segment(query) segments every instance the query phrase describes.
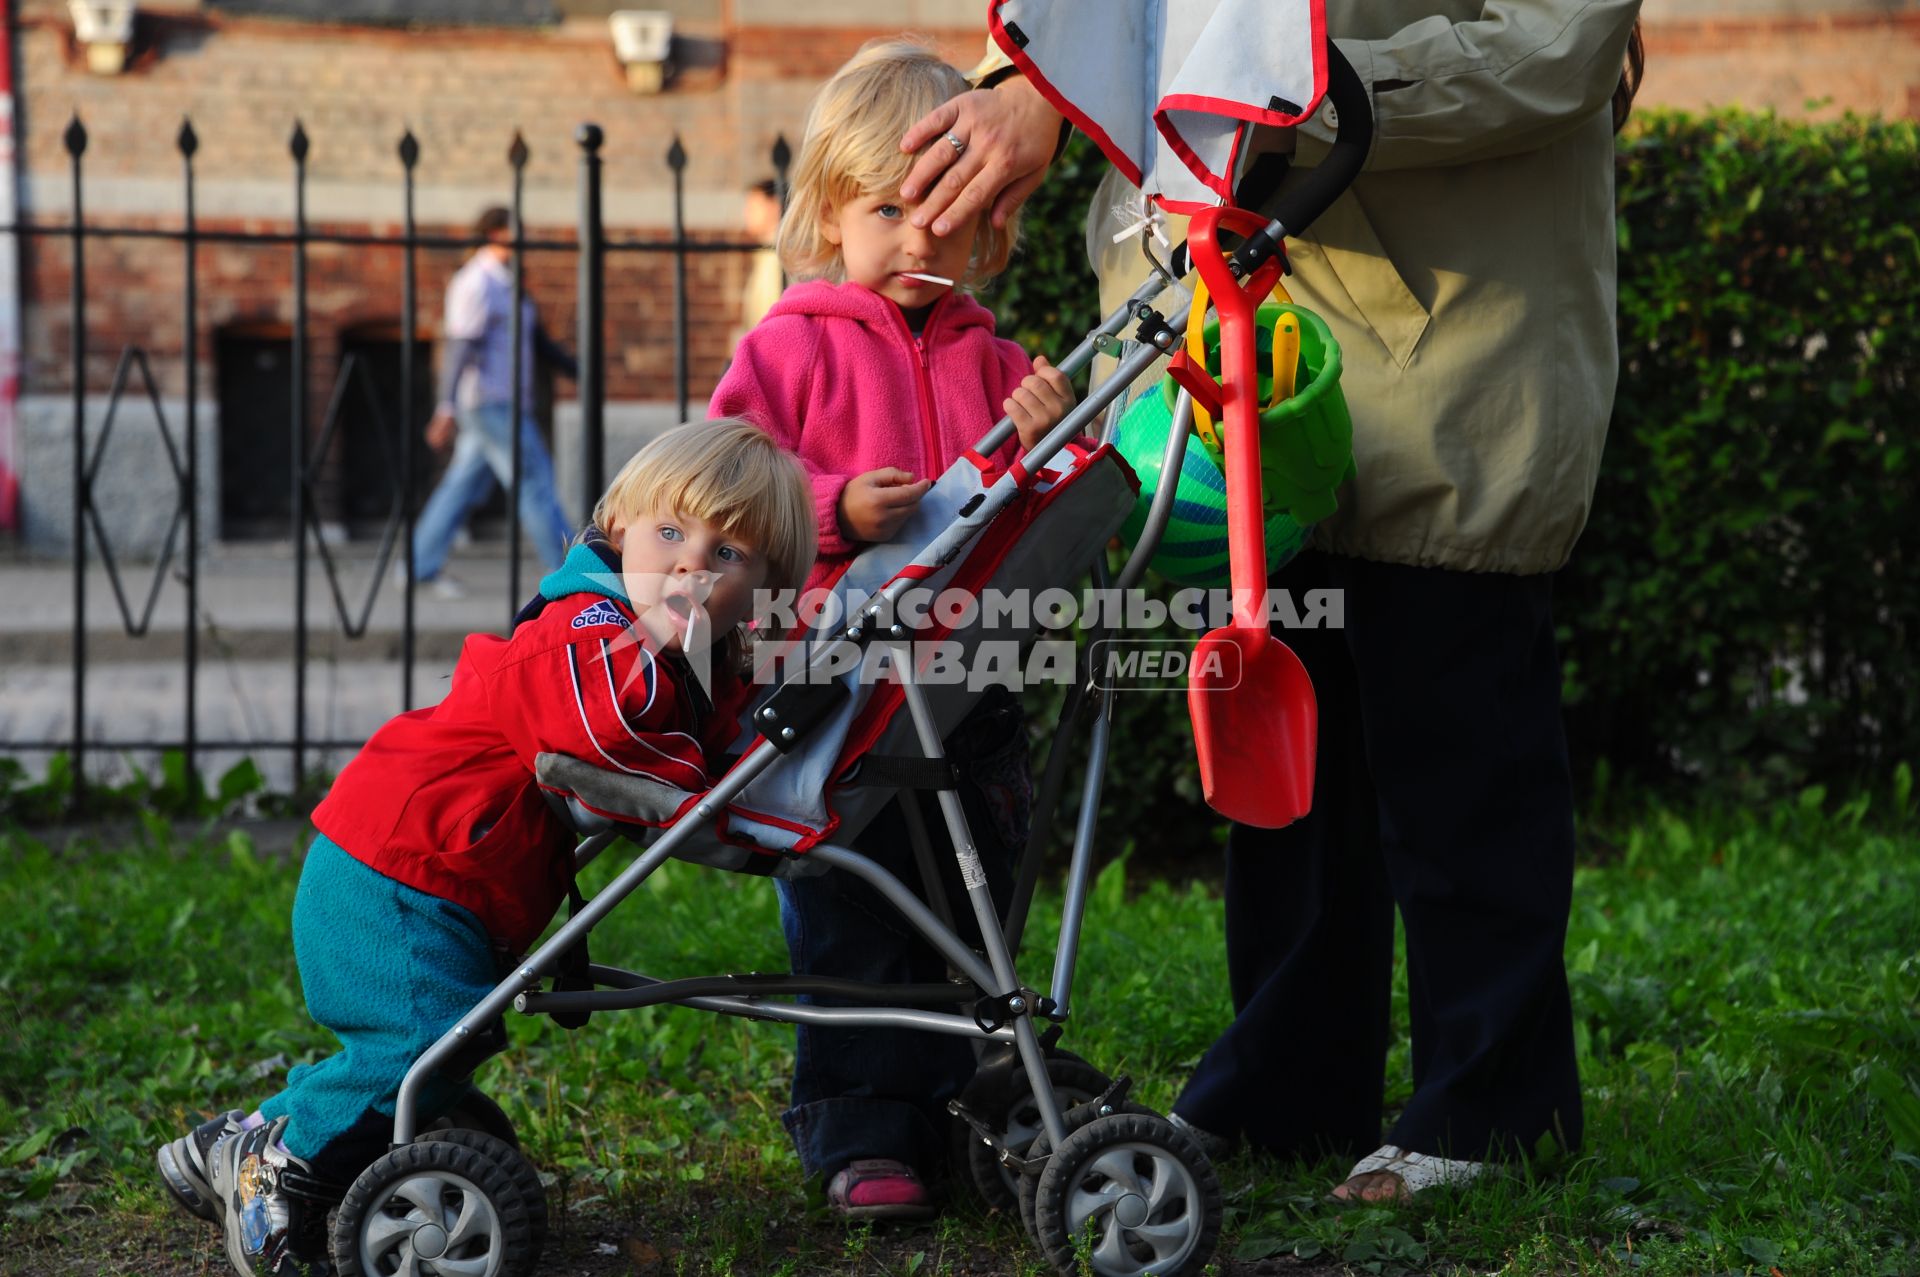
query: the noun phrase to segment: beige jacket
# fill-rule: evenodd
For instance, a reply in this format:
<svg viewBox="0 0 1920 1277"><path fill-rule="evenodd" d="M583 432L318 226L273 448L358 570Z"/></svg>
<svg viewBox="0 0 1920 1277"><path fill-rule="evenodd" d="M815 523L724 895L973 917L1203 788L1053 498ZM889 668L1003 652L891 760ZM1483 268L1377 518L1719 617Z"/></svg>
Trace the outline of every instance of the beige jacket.
<svg viewBox="0 0 1920 1277"><path fill-rule="evenodd" d="M1332 552L1388 562L1531 574L1564 564L1588 516L1616 382L1614 150L1608 105L1640 0L1454 0L1419 6L1393 0L1350 0L1326 7L1333 37L1372 94L1376 137L1365 173L1301 238L1290 240L1292 296L1327 319L1342 347L1358 478L1340 492L1341 510L1315 529L1316 544ZM1089 212L1088 240L1106 314L1146 275L1137 240L1112 241L1132 217L1131 187L1110 172ZM1328 106L1299 132L1295 168L1318 162L1333 136ZM1169 234L1184 235L1184 223L1170 218Z"/></svg>

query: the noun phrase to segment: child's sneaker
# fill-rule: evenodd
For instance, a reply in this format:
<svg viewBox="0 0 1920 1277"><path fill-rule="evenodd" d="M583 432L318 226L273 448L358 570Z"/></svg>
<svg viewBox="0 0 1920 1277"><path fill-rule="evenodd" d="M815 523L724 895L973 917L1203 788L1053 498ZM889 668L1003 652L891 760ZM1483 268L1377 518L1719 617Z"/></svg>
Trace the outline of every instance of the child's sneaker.
<svg viewBox="0 0 1920 1277"><path fill-rule="evenodd" d="M871 1158L855 1160L831 1178L827 1193L829 1207L836 1215L849 1220L873 1220L884 1219L921 1220L933 1217L935 1210L927 1191L912 1168L896 1159Z"/></svg>
<svg viewBox="0 0 1920 1277"><path fill-rule="evenodd" d="M246 1114L240 1110L231 1110L217 1116L184 1135L161 1147L155 1157L164 1185L175 1202L190 1214L210 1222L221 1222L222 1204L209 1185L208 1162L211 1150L223 1137L240 1132Z"/></svg>
<svg viewBox="0 0 1920 1277"><path fill-rule="evenodd" d="M279 1142L288 1120L284 1117L229 1137L216 1144L209 1165L211 1190L224 1206L226 1243L230 1260L244 1277L332 1277L326 1214L343 1195L339 1188L313 1176L309 1163L290 1154Z"/></svg>

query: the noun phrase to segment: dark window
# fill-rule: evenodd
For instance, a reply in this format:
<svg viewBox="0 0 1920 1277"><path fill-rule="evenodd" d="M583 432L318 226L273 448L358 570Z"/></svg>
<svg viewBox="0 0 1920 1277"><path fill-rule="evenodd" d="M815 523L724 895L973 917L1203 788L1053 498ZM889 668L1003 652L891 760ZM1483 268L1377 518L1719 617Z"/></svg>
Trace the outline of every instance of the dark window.
<svg viewBox="0 0 1920 1277"><path fill-rule="evenodd" d="M291 338L277 333L240 330L221 333L216 340L216 363L219 403L221 528L224 539L284 538L290 536L292 453L289 422L292 381Z"/></svg>
<svg viewBox="0 0 1920 1277"><path fill-rule="evenodd" d="M341 340L342 376L351 376L355 383L344 388L336 434L339 439L343 512L356 534L377 535L389 515L399 475L401 448L398 420L403 349L397 323L379 323L358 326L343 332ZM424 500L441 466L425 442L425 427L432 414L435 395L430 342L415 340L412 411L408 414L412 437L415 508ZM355 371L345 372L349 360Z"/></svg>

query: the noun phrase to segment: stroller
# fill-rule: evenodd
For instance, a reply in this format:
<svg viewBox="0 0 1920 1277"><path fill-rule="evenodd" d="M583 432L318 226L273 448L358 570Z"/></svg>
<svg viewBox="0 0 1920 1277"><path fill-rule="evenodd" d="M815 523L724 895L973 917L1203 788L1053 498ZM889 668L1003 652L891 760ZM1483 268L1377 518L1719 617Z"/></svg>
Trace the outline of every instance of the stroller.
<svg viewBox="0 0 1920 1277"><path fill-rule="evenodd" d="M982 463L1013 431L1005 419L939 479L892 542L867 548L832 588L852 611L825 617L744 719L738 762L706 793L688 793L569 757L541 755L537 779L583 835L575 862L583 867L623 834L644 848L595 898L576 901L571 918L411 1066L397 1095L392 1149L355 1180L335 1216L332 1250L342 1274L467 1273L514 1277L534 1271L547 1218L542 1184L496 1108L477 1102L453 1121L481 1129L421 1130L420 1087L438 1070L462 1076L500 1047L506 1010L578 1024L590 1013L669 1004L758 1020L826 1025L907 1027L977 1042L979 1072L951 1110L972 1134L967 1172L990 1204L1017 1209L1029 1234L1058 1272L1077 1273L1085 1237L1092 1270L1104 1277L1195 1274L1209 1263L1222 1222L1222 1192L1207 1157L1183 1129L1131 1100L1127 1078L1112 1079L1057 1045L1070 1019L1076 955L1092 878L1093 835L1114 718L1085 658L1102 634L1088 635L1036 795L1033 828L1046 830L1064 787L1068 740L1088 716L1093 721L1051 981L1044 992L1024 982L1015 964L1040 865L1041 837L1030 840L1005 914L995 907L942 743L980 694L963 681L927 679L916 644L1026 643L1038 629L1034 618L982 610L910 620L901 604L910 590L1006 591L1071 585L1091 568L1096 587L1127 590L1140 581L1173 505L1174 484L1161 484L1131 557L1110 579L1103 550L1136 504L1134 473L1107 442L1116 426L1125 389L1181 342L1187 314L1153 305L1192 265L1185 245L1060 363L1071 374L1100 352L1118 355L1118 371L1007 473L991 476ZM776 878L850 872L874 887L950 964L951 981L905 987L762 973L665 980L585 960L585 940L594 927L669 858ZM1282 238L1308 225L1351 182L1368 150L1371 128L1366 89L1329 41L1327 91L1342 119L1333 153L1229 257L1201 264L1216 279L1272 278ZM844 845L904 787L935 790L984 953L959 938L923 829L913 840L926 895ZM1177 473L1191 409L1183 390L1162 465ZM858 678L856 666L879 653L892 675L880 684Z"/></svg>

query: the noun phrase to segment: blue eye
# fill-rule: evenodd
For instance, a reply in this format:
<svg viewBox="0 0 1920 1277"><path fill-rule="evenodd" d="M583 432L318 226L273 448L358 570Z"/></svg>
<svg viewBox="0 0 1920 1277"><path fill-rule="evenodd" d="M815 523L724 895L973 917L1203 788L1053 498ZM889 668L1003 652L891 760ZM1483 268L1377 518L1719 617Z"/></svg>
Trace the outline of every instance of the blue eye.
<svg viewBox="0 0 1920 1277"><path fill-rule="evenodd" d="M670 525L663 525L660 529L660 537L666 541L677 541L684 540L684 533L677 527Z"/></svg>
<svg viewBox="0 0 1920 1277"><path fill-rule="evenodd" d="M883 220L897 220L903 216L904 211L900 206L892 204L885 204L878 207L875 211Z"/></svg>
<svg viewBox="0 0 1920 1277"><path fill-rule="evenodd" d="M732 563L746 563L747 555L742 551L731 546L723 546L719 552L719 557L724 561Z"/></svg>

